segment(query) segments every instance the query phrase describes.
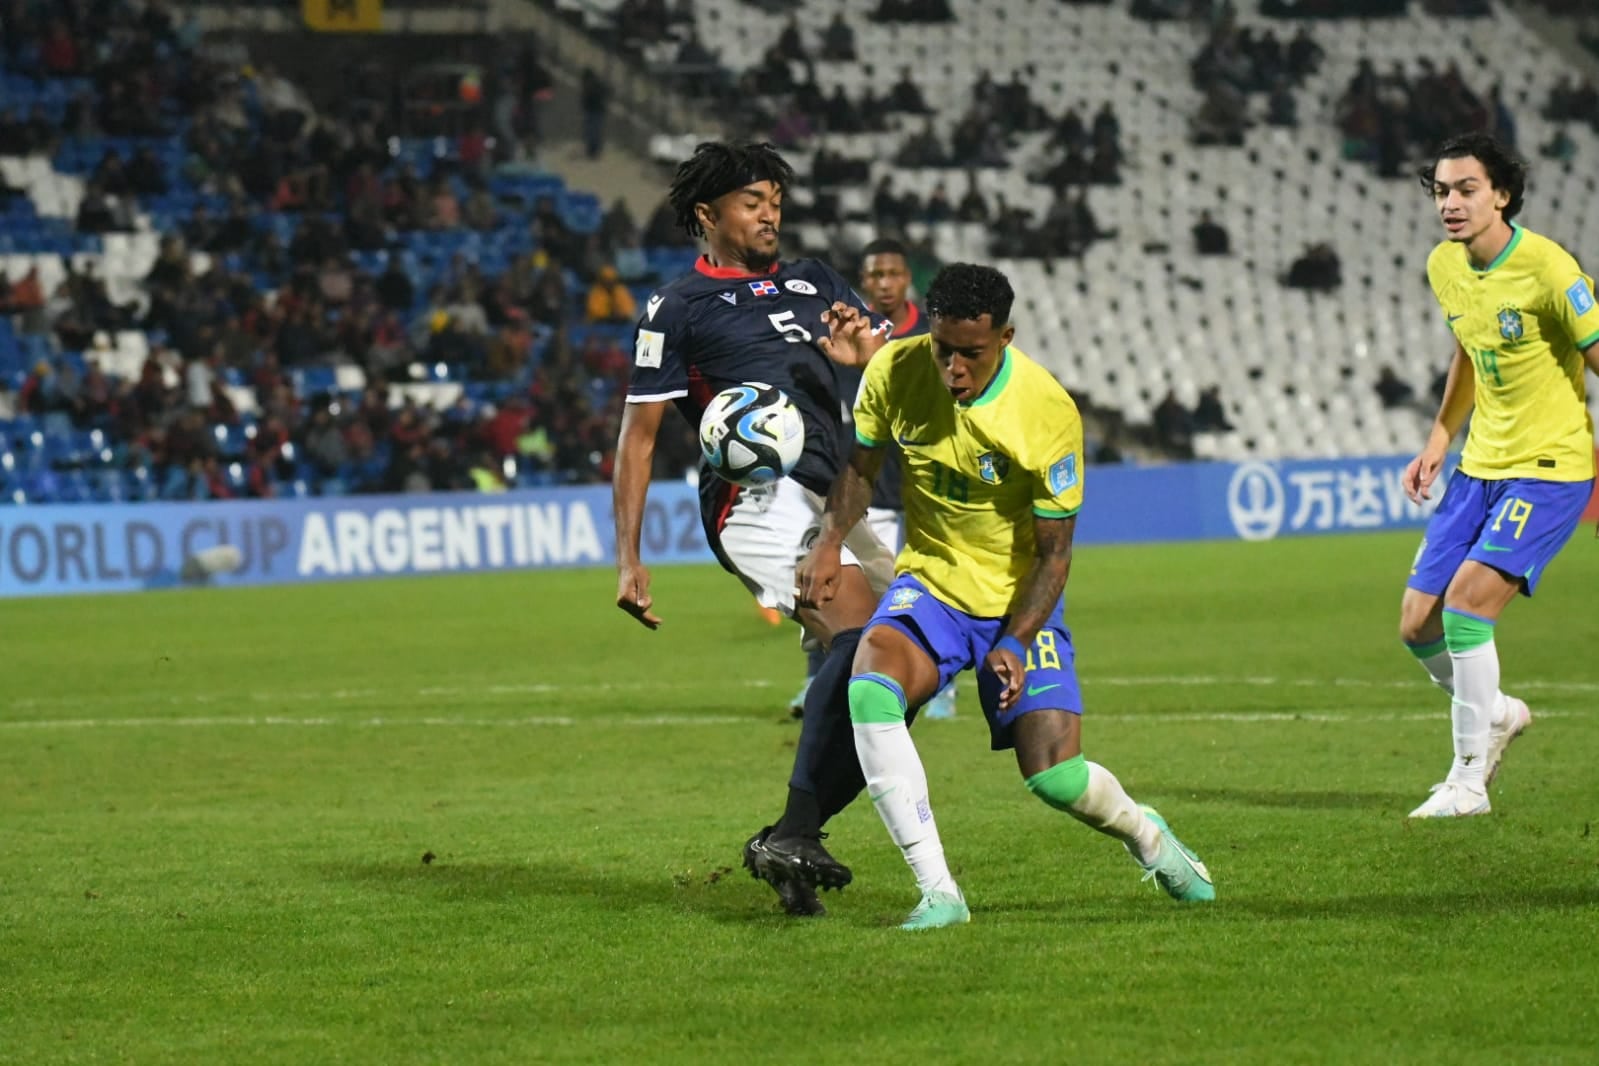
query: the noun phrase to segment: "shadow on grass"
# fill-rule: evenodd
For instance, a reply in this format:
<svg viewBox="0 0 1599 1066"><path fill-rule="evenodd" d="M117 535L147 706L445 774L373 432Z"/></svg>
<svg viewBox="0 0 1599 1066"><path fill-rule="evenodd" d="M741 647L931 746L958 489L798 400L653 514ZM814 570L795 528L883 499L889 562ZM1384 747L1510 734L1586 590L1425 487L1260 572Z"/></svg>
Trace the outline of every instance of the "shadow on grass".
<svg viewBox="0 0 1599 1066"><path fill-rule="evenodd" d="M1228 898L1226 883L1221 884L1218 901L1208 904L1178 904L1163 897L1150 899L1122 898L1102 894L1087 898L1060 898L1031 900L973 901L973 915L1010 915L1022 921L1040 920L1063 925L1178 924L1237 922L1373 921L1385 924L1404 919L1432 922L1452 918L1479 916L1512 918L1550 912L1589 911L1599 904L1599 886L1593 883L1523 888L1500 886L1494 889L1423 892L1378 892L1339 896L1263 897Z"/></svg>
<svg viewBox="0 0 1599 1066"><path fill-rule="evenodd" d="M1481 916L1513 917L1519 914L1593 909L1599 902L1599 887L1591 882L1539 887L1498 886L1476 890L1449 889L1430 892L1383 892L1317 899L1256 898L1238 901L1233 907L1255 918L1271 920L1335 919L1378 920L1411 919L1430 921L1454 917Z"/></svg>
<svg viewBox="0 0 1599 1066"><path fill-rule="evenodd" d="M746 872L725 867L650 875L607 868L551 863L488 863L440 859L426 865L416 861L328 863L317 868L323 879L348 882L375 890L449 903L495 903L568 900L617 911L686 910L710 919L746 924L767 919L783 921L770 888L749 878Z"/></svg>
<svg viewBox="0 0 1599 1066"><path fill-rule="evenodd" d="M1330 790L1191 788L1167 786L1149 794L1155 798L1170 797L1174 805L1184 802L1283 809L1326 810L1341 809L1368 810L1374 813L1408 812L1424 797L1409 793Z"/></svg>

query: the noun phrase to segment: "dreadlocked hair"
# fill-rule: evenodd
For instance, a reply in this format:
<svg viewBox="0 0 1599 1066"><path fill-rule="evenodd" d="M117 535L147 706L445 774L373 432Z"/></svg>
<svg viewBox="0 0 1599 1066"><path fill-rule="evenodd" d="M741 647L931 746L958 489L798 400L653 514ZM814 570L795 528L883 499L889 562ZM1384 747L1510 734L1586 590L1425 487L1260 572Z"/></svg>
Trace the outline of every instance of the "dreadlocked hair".
<svg viewBox="0 0 1599 1066"><path fill-rule="evenodd" d="M693 154L678 165L667 197L678 224L690 237L702 237L704 231L695 211L696 204L712 202L727 193L761 181L770 181L782 190L793 182L793 169L770 142L735 144L707 141L697 145Z"/></svg>
<svg viewBox="0 0 1599 1066"><path fill-rule="evenodd" d="M1013 289L1003 273L992 267L963 263L955 263L942 268L929 286L924 300L929 317L975 321L985 314L990 315L993 327L1001 328L1009 323L1014 297Z"/></svg>

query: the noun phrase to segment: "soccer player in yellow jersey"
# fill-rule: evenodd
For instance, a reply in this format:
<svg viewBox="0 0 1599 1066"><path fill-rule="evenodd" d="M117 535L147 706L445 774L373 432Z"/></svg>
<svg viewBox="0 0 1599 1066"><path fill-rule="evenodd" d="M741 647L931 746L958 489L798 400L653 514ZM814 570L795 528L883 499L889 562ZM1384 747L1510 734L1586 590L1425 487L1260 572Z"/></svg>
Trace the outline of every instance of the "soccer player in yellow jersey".
<svg viewBox="0 0 1599 1066"><path fill-rule="evenodd" d="M1485 814L1491 809L1487 791L1507 747L1531 722L1526 703L1502 693L1493 627L1516 594L1532 596L1547 566L1574 531L1591 493L1595 474L1593 427L1586 408L1585 363L1599 372L1599 314L1592 281L1563 247L1512 222L1523 202L1526 164L1487 134L1471 134L1450 140L1422 174L1447 234L1427 259L1429 280L1456 342L1442 403L1425 447L1404 472L1404 488L1414 501L1429 497L1451 442L1471 415L1464 451L1417 552L1401 605L1401 637L1440 687L1450 693L1455 760L1446 778L1410 816L1428 818Z"/></svg>
<svg viewBox="0 0 1599 1066"><path fill-rule="evenodd" d="M889 343L869 362L854 414L857 447L830 492L816 544L797 572L800 602L827 603L838 584L843 536L866 513L887 442L898 445L904 461L905 544L896 562L897 578L880 601L857 650L848 694L856 746L873 804L914 872L923 897L902 928L927 929L969 921L969 908L946 863L928 795L926 775L906 726L906 711L928 699L963 669L976 669L978 692L996 750L1013 749L1027 788L1048 805L1120 840L1148 875L1179 900L1211 900L1215 893L1207 870L1152 809L1135 804L1109 770L1085 760L1081 748L1081 698L1063 600L1076 516L1083 497L1082 426L1073 399L1049 373L1011 345L1013 292L1003 273L988 267L957 263L940 271L925 294L931 334ZM832 342L865 332L857 322L855 330L834 328Z"/></svg>

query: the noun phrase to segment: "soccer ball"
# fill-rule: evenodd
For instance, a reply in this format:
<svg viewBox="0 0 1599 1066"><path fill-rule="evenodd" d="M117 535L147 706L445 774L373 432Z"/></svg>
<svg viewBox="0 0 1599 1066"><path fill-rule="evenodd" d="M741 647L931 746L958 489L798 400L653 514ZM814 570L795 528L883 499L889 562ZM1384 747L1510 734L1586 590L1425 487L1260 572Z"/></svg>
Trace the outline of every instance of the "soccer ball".
<svg viewBox="0 0 1599 1066"><path fill-rule="evenodd" d="M752 382L723 389L707 404L698 427L702 455L714 473L732 483L745 486L769 484L790 473L804 450L805 427L800 413L782 390L764 383Z"/></svg>

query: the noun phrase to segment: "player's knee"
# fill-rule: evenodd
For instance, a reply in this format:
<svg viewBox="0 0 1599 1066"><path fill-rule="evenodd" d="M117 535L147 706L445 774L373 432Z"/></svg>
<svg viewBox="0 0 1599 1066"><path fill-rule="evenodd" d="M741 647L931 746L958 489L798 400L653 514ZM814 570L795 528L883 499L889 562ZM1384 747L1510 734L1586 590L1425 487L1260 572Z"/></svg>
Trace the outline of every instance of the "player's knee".
<svg viewBox="0 0 1599 1066"><path fill-rule="evenodd" d="M883 674L867 673L851 677L848 688L851 722L857 725L905 723L907 704L903 689L897 681Z"/></svg>
<svg viewBox="0 0 1599 1066"><path fill-rule="evenodd" d="M1402 608L1398 627L1400 639L1407 644L1413 645L1423 643L1429 643L1429 631L1438 627L1436 623L1430 624L1429 613L1408 607Z"/></svg>
<svg viewBox="0 0 1599 1066"><path fill-rule="evenodd" d="M1082 797L1088 789L1090 774L1086 759L1081 753L1025 779L1025 784L1028 790L1052 808L1065 811L1070 810Z"/></svg>
<svg viewBox="0 0 1599 1066"><path fill-rule="evenodd" d="M1434 644L1443 638L1443 629L1438 615L1436 599L1429 603L1414 603L1407 600L1402 604L1399 625L1399 635L1402 642L1411 647Z"/></svg>

